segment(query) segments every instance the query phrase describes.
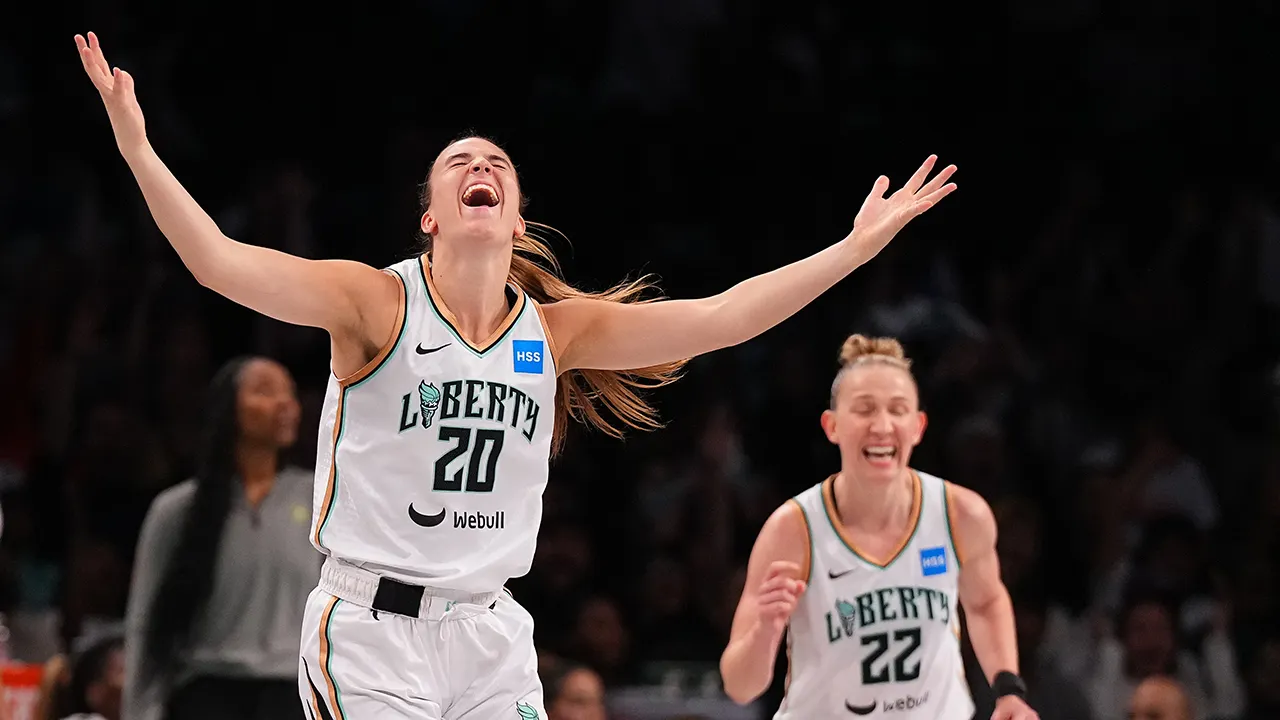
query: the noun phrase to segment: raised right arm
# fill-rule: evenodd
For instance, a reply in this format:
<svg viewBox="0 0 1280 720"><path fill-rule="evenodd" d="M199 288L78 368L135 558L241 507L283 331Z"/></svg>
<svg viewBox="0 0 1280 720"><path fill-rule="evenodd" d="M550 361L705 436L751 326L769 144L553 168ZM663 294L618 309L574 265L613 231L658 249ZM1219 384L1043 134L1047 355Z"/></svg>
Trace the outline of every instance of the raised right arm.
<svg viewBox="0 0 1280 720"><path fill-rule="evenodd" d="M96 35L89 33L87 38L77 35L75 39L85 71L102 97L120 151L133 173L155 221L197 281L234 302L284 322L326 329L333 338L335 372L356 371L391 334L399 311L399 282L391 275L357 262L303 259L274 250L240 243L226 237L163 163L147 140L143 116L135 95L132 76L107 64Z"/></svg>
<svg viewBox="0 0 1280 720"><path fill-rule="evenodd" d="M238 242L224 235L210 216L196 202L157 155L148 142L123 152L157 225L200 284L237 303L283 322L326 329L332 335L368 338L378 343L390 334L397 310L398 283L393 277L370 266L353 261L304 259L271 249Z"/></svg>

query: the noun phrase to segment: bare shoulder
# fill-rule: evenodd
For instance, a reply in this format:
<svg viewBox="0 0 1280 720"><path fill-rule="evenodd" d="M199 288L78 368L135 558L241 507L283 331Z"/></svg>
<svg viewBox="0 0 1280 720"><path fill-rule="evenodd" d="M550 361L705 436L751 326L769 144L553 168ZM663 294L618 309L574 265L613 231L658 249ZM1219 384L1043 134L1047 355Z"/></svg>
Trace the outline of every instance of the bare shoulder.
<svg viewBox="0 0 1280 720"><path fill-rule="evenodd" d="M768 532L803 539L807 544L808 538L808 526L805 514L800 505L795 499L788 499L776 508L767 519L762 528L761 534Z"/></svg>
<svg viewBox="0 0 1280 720"><path fill-rule="evenodd" d="M379 270L367 265L351 261L331 261L336 263L334 272L343 274L349 281L340 286L336 282L334 287L345 287L354 310L351 326L329 330L333 341L332 367L337 377L349 380L383 356L393 347L405 320L407 307L407 296L404 278L390 270Z"/></svg>
<svg viewBox="0 0 1280 720"><path fill-rule="evenodd" d="M364 324L377 326L395 322L395 318L403 313L406 289L404 279L395 271L388 269L380 270L364 264L351 262L346 272L360 277L360 282L355 286L356 298ZM375 338L381 334L382 327L369 328Z"/></svg>
<svg viewBox="0 0 1280 720"><path fill-rule="evenodd" d="M981 495L970 489L955 484L947 481L948 501L954 505L955 519L974 521L990 520L994 524L994 516L989 504Z"/></svg>
<svg viewBox="0 0 1280 720"><path fill-rule="evenodd" d="M991 507L981 495L970 489L962 487L948 481L946 485L946 489L954 533L959 535L966 547L975 547L993 545L996 537L996 521Z"/></svg>
<svg viewBox="0 0 1280 720"><path fill-rule="evenodd" d="M800 566L802 579L808 580L810 561L810 538L808 521L799 503L793 499L789 499L774 510L762 526L752 552L751 565L765 570L773 562L784 561L793 562Z"/></svg>

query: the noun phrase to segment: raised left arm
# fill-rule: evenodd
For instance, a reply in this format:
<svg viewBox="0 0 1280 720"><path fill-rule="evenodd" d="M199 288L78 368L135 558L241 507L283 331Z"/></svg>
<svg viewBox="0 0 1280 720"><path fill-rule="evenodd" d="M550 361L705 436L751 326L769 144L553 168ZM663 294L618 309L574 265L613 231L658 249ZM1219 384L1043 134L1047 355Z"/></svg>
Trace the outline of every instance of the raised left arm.
<svg viewBox="0 0 1280 720"><path fill-rule="evenodd" d="M785 320L874 256L910 221L956 189L947 181L957 168L950 165L925 184L937 158L932 155L900 190L885 198L889 180L881 176L864 202L849 235L837 243L805 259L749 279L717 295L695 300L671 300L640 304L623 304L584 298L565 300L543 307L551 331L560 346L559 370L580 369L625 370L643 368L686 359L747 341Z"/></svg>
<svg viewBox="0 0 1280 720"><path fill-rule="evenodd" d="M975 654L988 680L999 694L1008 677L1001 678L1002 673L1017 676L1019 672L1016 632L1012 602L1000 575L999 559L996 550L997 527L993 513L981 496L971 490L948 484L948 492L956 547L961 564L958 584L960 601ZM1020 696L1012 694L998 697L993 720L1036 720L1038 716Z"/></svg>

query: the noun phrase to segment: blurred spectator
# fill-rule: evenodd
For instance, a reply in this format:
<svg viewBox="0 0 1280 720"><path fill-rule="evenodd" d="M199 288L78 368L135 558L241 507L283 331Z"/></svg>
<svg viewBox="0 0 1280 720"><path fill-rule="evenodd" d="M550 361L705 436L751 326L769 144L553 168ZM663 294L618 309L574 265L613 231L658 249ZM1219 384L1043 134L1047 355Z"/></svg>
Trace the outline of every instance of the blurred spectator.
<svg viewBox="0 0 1280 720"><path fill-rule="evenodd" d="M558 720L608 720L604 700L604 686L599 676L587 666L575 664L558 659L553 659L539 667L539 674L543 688L544 704L549 717Z"/></svg>
<svg viewBox="0 0 1280 720"><path fill-rule="evenodd" d="M1152 517L1163 514L1175 514L1187 518L1202 531L1213 529L1218 522L1218 508L1216 498L1202 466L1181 448L1174 438L1167 418L1161 414L1153 413L1144 419L1139 427L1130 463L1120 480L1126 491L1130 517L1133 524L1131 537L1136 538L1137 525Z"/></svg>
<svg viewBox="0 0 1280 720"><path fill-rule="evenodd" d="M1184 689L1172 678L1160 675L1152 675L1141 682L1134 691L1128 705L1128 720L1193 720L1190 699Z"/></svg>
<svg viewBox="0 0 1280 720"><path fill-rule="evenodd" d="M47 720L122 720L121 704L125 673L124 668L124 639L117 636L102 639L87 648L73 660L68 681L55 695L56 699Z"/></svg>
<svg viewBox="0 0 1280 720"><path fill-rule="evenodd" d="M636 660L641 663L670 661L715 660L723 638L714 630L694 598L692 577L705 578L708 589L719 589L723 583L713 580L715 575L688 570L686 566L671 558L657 557L649 564L641 581L643 588L631 619L636 639Z"/></svg>
<svg viewBox="0 0 1280 720"><path fill-rule="evenodd" d="M592 590L592 561L593 551L589 536L581 526L569 522L543 523L530 575L510 582L512 593L520 597L520 601L538 620L539 644L546 649L562 652L577 620L578 608Z"/></svg>
<svg viewBox="0 0 1280 720"><path fill-rule="evenodd" d="M305 600L318 580L321 559L308 540L312 479L308 473L281 464L281 453L295 441L300 413L292 379L282 366L264 358L238 358L227 363L214 377L196 477L158 495L142 529L128 607L125 715L132 720L191 720L220 717L284 719L303 716L297 688L299 636Z"/></svg>
<svg viewBox="0 0 1280 720"><path fill-rule="evenodd" d="M1250 693L1249 708L1243 720L1269 720L1280 717L1280 635L1273 634L1259 645L1247 667L1247 680Z"/></svg>
<svg viewBox="0 0 1280 720"><path fill-rule="evenodd" d="M1218 588L1210 574L1208 559L1212 551L1207 536L1188 518L1176 514L1153 517L1147 524L1140 544L1134 553L1128 581L1131 585L1153 589L1173 599L1180 609L1177 629L1180 636L1197 639L1210 630L1210 626L1219 607Z"/></svg>
<svg viewBox="0 0 1280 720"><path fill-rule="evenodd" d="M71 672L66 655L56 654L43 664L38 698L33 713L34 720L57 720L57 712L64 699ZM0 710L0 720L12 720L1 711Z"/></svg>
<svg viewBox="0 0 1280 720"><path fill-rule="evenodd" d="M1137 592L1130 597L1118 617L1116 635L1103 637L1088 685L1095 720L1121 720L1120 712L1140 682L1152 676L1165 675L1175 678L1190 698L1195 719L1238 717L1244 710L1245 701L1243 684L1236 668L1233 644L1225 632L1226 618L1218 615L1211 631L1204 639L1200 655L1179 647L1176 619L1178 615L1177 605L1159 593Z"/></svg>
<svg viewBox="0 0 1280 720"><path fill-rule="evenodd" d="M1280 593L1280 185L1273 174L1280 117L1258 89L1279 72L1276 2L1111 4L1106 2L1008 3L972 8L665 0L592 5L582 0L533 0L496 15L475 4L430 0L306 26L316 44L341 48L338 73L314 73L308 58L273 40L298 30L295 16L248 7L213 14L191 5L100 14L122 66L144 81L152 140L229 237L310 257L347 258L381 266L412 247L418 187L434 148L467 126L502 136L519 156L533 216L566 230L565 275L594 284L644 264L674 298L712 294L842 237L874 172L898 180L923 137L962 167L961 201L918 225L795 317L747 344L704 358L658 399L667 428L619 443L575 429L551 472L537 557L529 574L510 585L535 618L540 650L600 663L612 699L636 689L645 720L687 712L718 718L773 709L688 704L706 693L697 659L707 637L726 638L747 551L768 509L820 479L834 451L817 426L835 359L824 349L854 329L898 333L910 347L931 403L919 466L986 495L999 516L1001 566L1015 600L1032 692L1075 684L1113 719L1148 672L1175 677L1197 712L1280 719L1275 619ZM118 156L82 75L36 33L0 33L0 452L0 604L14 661L43 664L120 630L128 602L135 622L125 655L135 657L143 596L129 586L157 586L164 571L134 551L199 547L177 522L143 521L201 498L203 389L223 360L244 352L275 357L299 379L303 436L279 456L304 468L315 460L316 420L329 370L325 333L256 316L198 286L162 237ZM200 649L241 641L216 615L256 615L258 600L208 601L190 594L190 631L159 702L220 661ZM296 706L293 598L268 602L283 628L268 641ZM283 469L261 510L294 490L309 516L311 478ZM607 174L607 202L585 202L584 166ZM540 38L540 43L495 43L480 55L466 50L476 36ZM1149 586L1171 597L1138 611L1126 597ZM359 78L378 77L418 91L380 93ZM289 518L277 529L305 547L306 526ZM420 91L424 56L432 57L431 92ZM227 533L247 511L236 502L226 513ZM316 110L337 86L351 97ZM676 678L659 689L619 686Z"/></svg>
<svg viewBox="0 0 1280 720"><path fill-rule="evenodd" d="M635 676L631 634L626 628L622 614L617 603L606 596L593 596L581 604L569 638L569 648L570 656L590 666L600 674L607 686L620 685L633 681Z"/></svg>
<svg viewBox="0 0 1280 720"><path fill-rule="evenodd" d="M1038 713L1042 720L1091 720L1093 715L1084 690L1078 682L1061 668L1058 657L1046 651L1043 644L1049 608L1043 583L1027 582L1012 590L1018 639L1018 653L1021 674L1028 687L1028 702Z"/></svg>
<svg viewBox="0 0 1280 720"><path fill-rule="evenodd" d="M997 421L987 416L978 415L964 418L954 425L947 439L946 466L950 480L962 486L969 488L988 498L997 498L1013 489L1010 484L1007 440Z"/></svg>

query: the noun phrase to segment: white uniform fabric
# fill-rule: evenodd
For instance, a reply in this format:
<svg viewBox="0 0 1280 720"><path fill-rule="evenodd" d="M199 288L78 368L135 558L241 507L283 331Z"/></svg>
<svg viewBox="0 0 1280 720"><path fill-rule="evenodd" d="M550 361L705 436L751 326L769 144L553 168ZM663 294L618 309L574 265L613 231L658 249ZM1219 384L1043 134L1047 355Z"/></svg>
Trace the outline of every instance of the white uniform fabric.
<svg viewBox="0 0 1280 720"><path fill-rule="evenodd" d="M525 575L531 564L542 512L542 495L547 480L557 376L538 309L524 293L512 287L512 311L493 336L474 348L457 333L451 314L435 294L422 262L413 258L390 268L404 282L407 309L395 344L351 378L341 381L331 375L323 407L316 471L312 542L322 552L407 583L474 592L497 591L509 578Z"/></svg>
<svg viewBox="0 0 1280 720"><path fill-rule="evenodd" d="M786 695L775 718L782 720L862 717L907 720L970 720L975 709L965 679L960 649L957 583L959 566L951 534L945 481L924 473L913 472L916 487L911 530L896 554L876 560L859 551L842 530L832 495L834 476L791 499L803 510L810 537L810 565L808 585L791 619L787 635L789 671Z"/></svg>
<svg viewBox="0 0 1280 720"><path fill-rule="evenodd" d="M507 287L511 311L491 337L476 345L462 338L455 319L435 290L423 258L413 258L387 268L403 284L404 302L393 339L366 367L343 380L330 376L322 413L313 502L312 544L328 558L320 587L311 595L302 640L300 683L304 704L322 717L311 687L313 679L332 718L416 718L543 717L529 615L500 589L508 579L526 574L531 566L540 524L553 427L556 378L553 346L535 302L515 286ZM380 577L427 588L417 618L370 610ZM506 711L485 714L491 703L505 703Z"/></svg>
<svg viewBox="0 0 1280 720"><path fill-rule="evenodd" d="M330 558L323 571L321 582L308 599L301 642L299 690L309 720L488 720L495 717L528 720L546 718L533 637L533 617L507 593L485 594L450 593L440 590L424 597L418 619L369 609L377 584L377 576Z"/></svg>

